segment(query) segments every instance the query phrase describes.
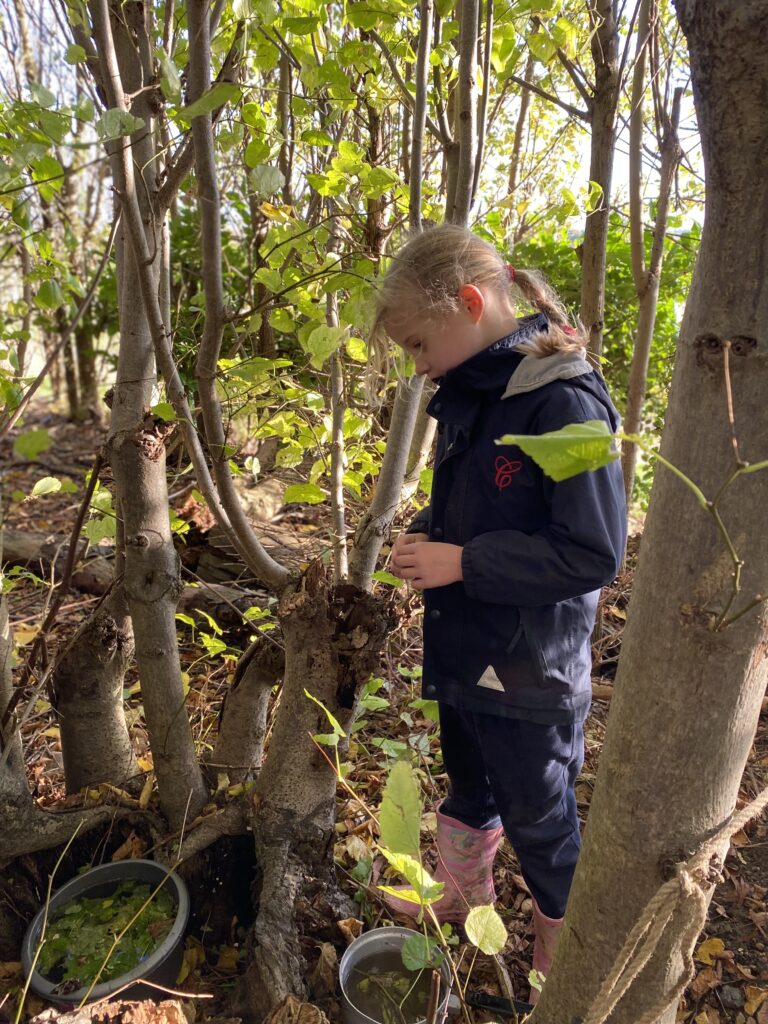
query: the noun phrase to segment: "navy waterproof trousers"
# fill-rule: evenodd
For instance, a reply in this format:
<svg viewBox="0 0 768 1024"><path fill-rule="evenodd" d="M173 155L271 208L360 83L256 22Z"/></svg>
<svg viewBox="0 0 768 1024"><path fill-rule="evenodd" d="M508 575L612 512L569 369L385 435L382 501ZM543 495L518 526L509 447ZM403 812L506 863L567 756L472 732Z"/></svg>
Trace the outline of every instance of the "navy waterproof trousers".
<svg viewBox="0 0 768 1024"><path fill-rule="evenodd" d="M580 838L574 784L584 760L583 724L551 725L456 709L440 702L441 747L450 785L449 794L440 811L472 828L489 829L502 825L521 865L522 874L542 913L558 920L564 913L580 848Z"/></svg>

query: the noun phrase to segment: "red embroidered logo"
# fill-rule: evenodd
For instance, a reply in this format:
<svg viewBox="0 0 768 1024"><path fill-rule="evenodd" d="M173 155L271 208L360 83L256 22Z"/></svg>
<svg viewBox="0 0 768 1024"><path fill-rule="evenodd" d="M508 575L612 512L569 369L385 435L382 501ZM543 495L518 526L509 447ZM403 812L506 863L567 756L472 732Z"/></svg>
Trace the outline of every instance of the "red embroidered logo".
<svg viewBox="0 0 768 1024"><path fill-rule="evenodd" d="M520 471L523 466L522 462L518 460L513 461L502 456L498 456L495 461L495 483L500 491L509 486L512 482L514 474Z"/></svg>

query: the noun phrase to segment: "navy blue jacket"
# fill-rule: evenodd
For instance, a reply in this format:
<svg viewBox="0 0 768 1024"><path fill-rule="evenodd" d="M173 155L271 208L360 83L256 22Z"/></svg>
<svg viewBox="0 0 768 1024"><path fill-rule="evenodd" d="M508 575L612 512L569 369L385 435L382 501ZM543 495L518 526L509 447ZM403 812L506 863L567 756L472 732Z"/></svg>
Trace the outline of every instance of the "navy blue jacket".
<svg viewBox="0 0 768 1024"><path fill-rule="evenodd" d="M463 581L425 591L423 695L458 707L560 725L585 718L591 699L591 638L600 589L615 577L622 559L627 535L624 490L619 461L555 484L518 448L494 443L504 434L541 434L577 422L602 419L615 431L620 421L601 378L579 354L561 353L539 359L515 351L516 345L548 324L540 313L524 321L522 328L445 374L427 409L438 421L438 440L430 506L409 526L409 532L426 532L431 540L462 545Z"/></svg>

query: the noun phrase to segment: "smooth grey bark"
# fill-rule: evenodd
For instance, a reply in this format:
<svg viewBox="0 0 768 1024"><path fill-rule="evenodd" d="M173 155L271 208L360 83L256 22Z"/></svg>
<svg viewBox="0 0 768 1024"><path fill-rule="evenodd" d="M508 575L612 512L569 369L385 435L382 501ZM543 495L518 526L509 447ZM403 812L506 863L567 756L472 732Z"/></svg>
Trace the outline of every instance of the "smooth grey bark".
<svg viewBox="0 0 768 1024"><path fill-rule="evenodd" d="M132 619L143 700L161 806L172 826L178 827L186 816L194 817L206 801L206 792L185 709L175 625L175 606L181 591L179 560L173 544L169 521L165 461L165 425L150 415L156 376L155 356L145 290L148 274L159 317L159 293L162 258L162 231L151 202L158 188L153 115L144 85L152 78L152 63L147 42L146 10L139 2L110 6L107 0L94 0L91 6L95 40L99 55L99 83L110 105L126 108L126 95L135 96L130 110L147 126L131 136L131 146L125 150L123 140L109 145L113 176L124 212L117 250L121 339L109 437L106 448L112 465L125 540L124 589ZM141 169L142 186L135 188L136 167ZM144 240L145 252L139 248L138 235Z"/></svg>
<svg viewBox="0 0 768 1024"><path fill-rule="evenodd" d="M66 787L69 793L105 782L124 787L138 772L124 715L122 697L125 673L130 664L134 649L132 625L123 593L119 587L98 610L84 622L58 661L52 677L54 704L59 718Z"/></svg>
<svg viewBox="0 0 768 1024"><path fill-rule="evenodd" d="M239 661L231 689L227 693L221 713L217 739L208 763L214 774L226 772L231 782L242 781L261 765L267 728L267 716L269 700L272 689L282 676L285 666L285 653L274 640L266 636L253 643Z"/></svg>
<svg viewBox="0 0 768 1024"><path fill-rule="evenodd" d="M467 225L472 203L472 191L478 140L477 135L478 112L477 106L476 57L477 52L479 0L460 0L460 26L458 62L458 82L453 94L456 110L455 143L446 149L449 171L449 183L446 205L446 221L462 225Z"/></svg>
<svg viewBox="0 0 768 1024"><path fill-rule="evenodd" d="M350 580L354 585L364 589L369 586L381 546L388 533L395 515L402 502L402 487L407 465L424 382L422 378L413 378L398 383L385 455L372 502L358 525L349 564Z"/></svg>
<svg viewBox="0 0 768 1024"><path fill-rule="evenodd" d="M639 433L641 429L650 355L656 318L671 188L681 152L677 131L683 90L678 87L674 93L671 112L663 110L664 126L660 150L661 162L659 188L651 254L647 271L644 264L644 247L642 213L638 208L631 214L633 251L637 254L632 262L639 303L638 323L631 365L626 407L624 413L624 431L629 434ZM631 501L634 484L637 453L637 446L633 441L622 440L622 465L627 503ZM631 142L631 160L639 165L641 158L639 139L635 145ZM639 206L639 181L636 192L635 207Z"/></svg>
<svg viewBox="0 0 768 1024"><path fill-rule="evenodd" d="M15 717L11 717L6 726L0 730L0 754L5 754L6 748L10 748L4 763L0 768L0 808L11 804L14 808L32 808L32 800L26 779L21 740L16 724ZM12 674L12 658L13 640L9 620L7 595L0 592L0 722L4 717L13 693ZM2 540L0 536L0 555L2 548Z"/></svg>
<svg viewBox="0 0 768 1024"><path fill-rule="evenodd" d="M731 604L735 566L712 519L678 478L660 466L656 474L597 783L559 951L533 1018L536 1024L558 1024L585 1016L630 930L674 867L730 819L755 731L768 675L768 605L752 602L768 588L768 553L764 533L768 472L743 475L721 496L717 507L743 562L740 592ZM661 453L713 498L736 468L727 408L725 358L728 352L739 457L753 464L768 457L768 180L753 171L768 150L768 52L760 42L768 14L768 1L679 0L676 7L689 44L694 94L704 154L707 193L701 246L682 326ZM676 915L646 967L610 1018L611 1024L634 1024L659 1003L671 1002L656 1020L674 1021L673 989L682 972L681 919ZM715 628L728 604L732 624ZM705 899L711 895L711 883L703 884Z"/></svg>
<svg viewBox="0 0 768 1024"><path fill-rule="evenodd" d="M591 139L589 179L601 186L602 194L597 207L587 214L582 252L581 320L590 335L589 350L596 356L601 355L605 296L606 254L615 145L616 115L620 92L618 23L615 12L616 0L595 0L594 7L590 9L590 18L593 24L591 47L595 71L595 86L590 105Z"/></svg>

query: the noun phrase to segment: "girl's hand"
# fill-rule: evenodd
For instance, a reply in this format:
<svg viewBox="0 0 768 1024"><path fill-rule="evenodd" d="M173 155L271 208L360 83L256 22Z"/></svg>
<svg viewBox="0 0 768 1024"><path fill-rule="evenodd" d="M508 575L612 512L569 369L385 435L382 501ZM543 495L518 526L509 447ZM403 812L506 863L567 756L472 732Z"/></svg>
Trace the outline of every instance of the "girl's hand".
<svg viewBox="0 0 768 1024"><path fill-rule="evenodd" d="M403 554L407 552L414 543L428 541L428 534L417 532L409 534L404 532L399 534L391 549L389 567L394 574L404 578L400 568L405 568L400 560Z"/></svg>
<svg viewBox="0 0 768 1024"><path fill-rule="evenodd" d="M425 540L423 534L406 535L403 543L395 554L396 543L392 553L392 562L395 572L403 579L409 582L417 589L428 589L447 585L463 579L462 564L462 546Z"/></svg>

